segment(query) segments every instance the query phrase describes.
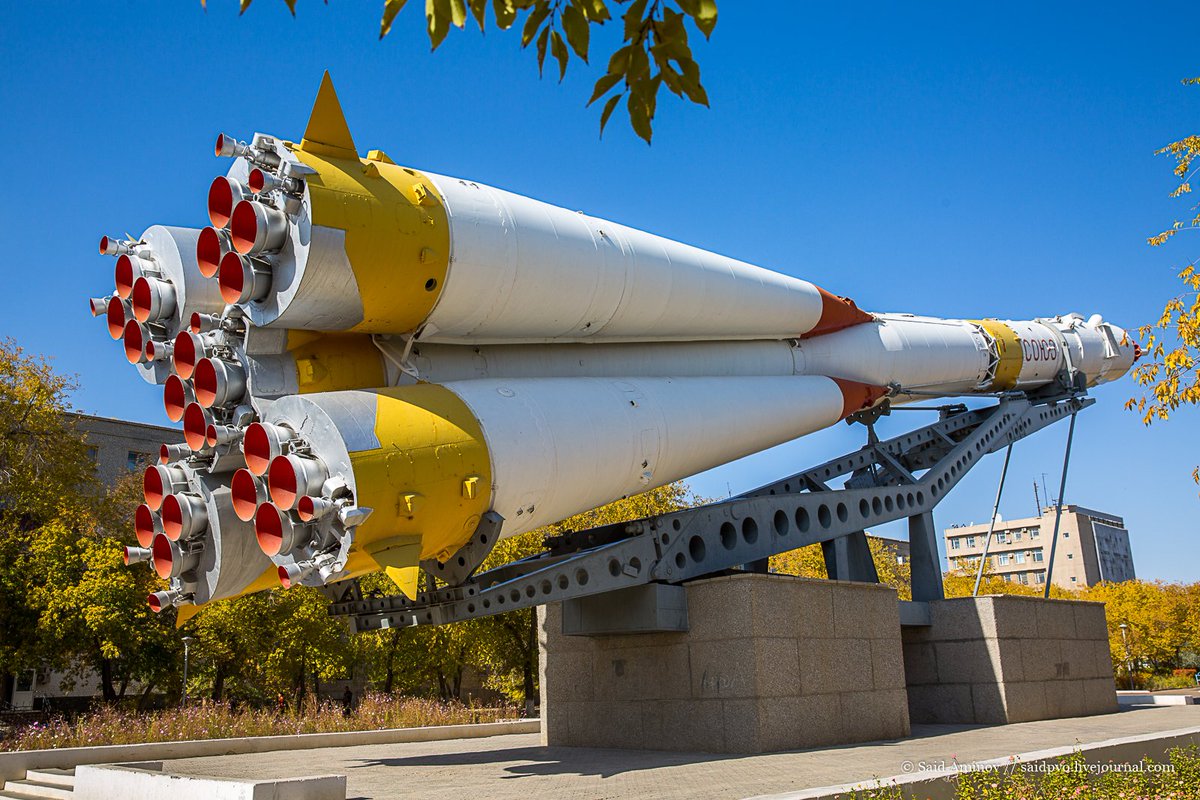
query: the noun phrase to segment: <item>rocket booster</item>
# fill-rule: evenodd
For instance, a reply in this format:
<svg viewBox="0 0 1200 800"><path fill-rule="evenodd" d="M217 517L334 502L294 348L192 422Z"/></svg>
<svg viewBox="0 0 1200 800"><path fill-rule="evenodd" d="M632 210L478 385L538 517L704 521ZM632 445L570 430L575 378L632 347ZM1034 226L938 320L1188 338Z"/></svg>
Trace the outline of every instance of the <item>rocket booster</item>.
<svg viewBox="0 0 1200 800"><path fill-rule="evenodd" d="M1073 314L1023 321L945 319L866 311L808 281L486 185L400 166L377 149L360 158L327 76L300 143L258 133L249 144L220 135L214 152L234 161L209 187L207 228L151 227L137 241L103 237L99 251L116 259L112 292L88 301L144 379L163 385L165 413L184 427L185 445L163 446L162 463L147 469L127 564L147 562L166 583L149 604L187 608L275 585L319 585L383 569L411 596L423 560L446 561L470 540L484 516L501 519L500 537L514 535L820 430L881 401L1019 391L1076 391L1123 376L1140 352L1123 330L1095 316Z"/></svg>

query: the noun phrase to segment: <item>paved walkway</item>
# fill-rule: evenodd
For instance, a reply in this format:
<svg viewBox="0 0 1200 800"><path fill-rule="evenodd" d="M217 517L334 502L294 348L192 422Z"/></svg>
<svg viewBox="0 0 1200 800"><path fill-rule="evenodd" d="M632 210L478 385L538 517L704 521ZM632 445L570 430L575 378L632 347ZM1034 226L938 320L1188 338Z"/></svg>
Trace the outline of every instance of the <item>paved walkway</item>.
<svg viewBox="0 0 1200 800"><path fill-rule="evenodd" d="M1154 732L1200 727L1200 706L1134 708L1109 715L998 726L915 726L910 739L758 756L730 756L637 751L540 747L537 735L511 735L482 739L337 748L186 759L165 762L165 771L185 774L264 778L336 773L348 775L348 798L371 800L417 797L423 800L461 800L476 797L492 800L530 800L534 798L739 798L861 781L901 774L904 762L974 761L1057 747Z"/></svg>

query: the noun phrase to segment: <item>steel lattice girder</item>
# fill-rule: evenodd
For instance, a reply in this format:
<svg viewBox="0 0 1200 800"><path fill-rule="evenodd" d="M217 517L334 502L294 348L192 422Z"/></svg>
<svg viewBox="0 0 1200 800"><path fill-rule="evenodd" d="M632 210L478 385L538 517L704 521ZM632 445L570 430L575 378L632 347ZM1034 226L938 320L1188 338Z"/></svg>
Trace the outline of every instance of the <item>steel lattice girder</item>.
<svg viewBox="0 0 1200 800"><path fill-rule="evenodd" d="M356 630L448 623L655 582L681 583L811 544L829 541L905 517L931 528L930 514L942 497L985 455L997 451L1094 403L1092 398L1075 395L1036 400L1012 394L989 408L953 413L936 422L892 439L868 444L861 449L727 501L565 535L548 540L548 551L473 576L462 584L424 593L413 602L401 596L363 598L356 587L345 587L331 607L331 613L352 618ZM852 473L844 488L822 488L828 480ZM940 568L934 563L938 588L940 593Z"/></svg>

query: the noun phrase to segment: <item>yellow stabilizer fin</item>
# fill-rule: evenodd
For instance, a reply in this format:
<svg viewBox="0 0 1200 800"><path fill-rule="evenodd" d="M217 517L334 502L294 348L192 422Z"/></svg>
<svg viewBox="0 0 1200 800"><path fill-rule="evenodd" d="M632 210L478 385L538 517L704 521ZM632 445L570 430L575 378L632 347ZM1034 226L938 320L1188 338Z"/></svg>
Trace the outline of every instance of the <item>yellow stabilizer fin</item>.
<svg viewBox="0 0 1200 800"><path fill-rule="evenodd" d="M386 567L385 572L400 589L403 594L410 600L415 600L417 595L420 572L420 567Z"/></svg>
<svg viewBox="0 0 1200 800"><path fill-rule="evenodd" d="M178 606L177 605L176 628L179 629L198 613L199 613L202 607L190 603Z"/></svg>
<svg viewBox="0 0 1200 800"><path fill-rule="evenodd" d="M386 573L409 599L415 599L418 589L420 571L419 564L421 549L421 537L411 535L401 535L371 543L366 549L373 560L385 569Z"/></svg>
<svg viewBox="0 0 1200 800"><path fill-rule="evenodd" d="M357 151L329 73L325 71L300 147L305 150L337 157L357 158Z"/></svg>

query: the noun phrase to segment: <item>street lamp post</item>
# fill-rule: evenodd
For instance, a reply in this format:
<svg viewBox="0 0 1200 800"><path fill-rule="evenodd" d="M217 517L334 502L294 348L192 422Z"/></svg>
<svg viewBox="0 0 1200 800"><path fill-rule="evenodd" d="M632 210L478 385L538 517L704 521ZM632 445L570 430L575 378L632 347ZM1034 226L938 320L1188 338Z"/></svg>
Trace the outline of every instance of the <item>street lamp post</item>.
<svg viewBox="0 0 1200 800"><path fill-rule="evenodd" d="M1123 622L1119 625L1126 656L1125 663L1129 680L1129 686L1130 690L1135 689L1132 668L1131 656L1128 642L1127 633L1129 627L1127 623Z"/></svg>
<svg viewBox="0 0 1200 800"><path fill-rule="evenodd" d="M181 638L184 645L183 684L181 698L181 706L186 706L188 695L188 680L190 643L194 637L189 636L185 636Z"/></svg>

